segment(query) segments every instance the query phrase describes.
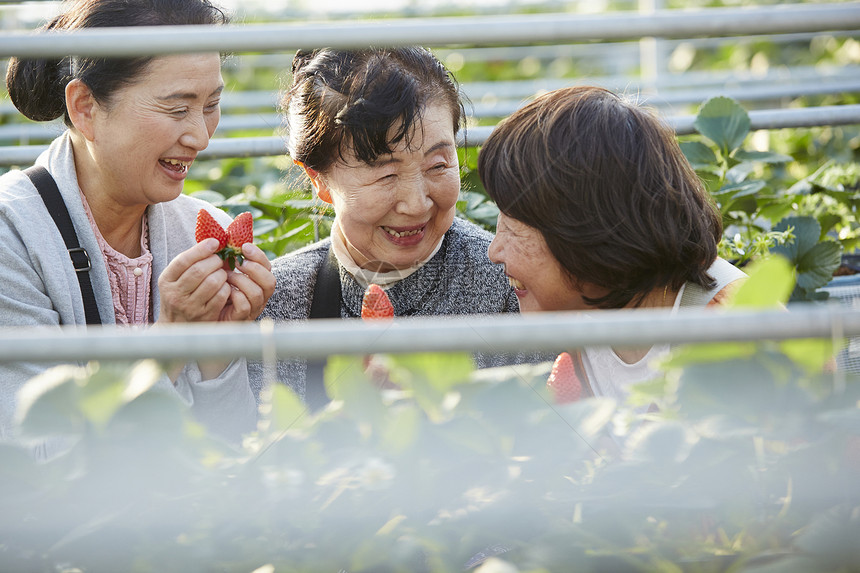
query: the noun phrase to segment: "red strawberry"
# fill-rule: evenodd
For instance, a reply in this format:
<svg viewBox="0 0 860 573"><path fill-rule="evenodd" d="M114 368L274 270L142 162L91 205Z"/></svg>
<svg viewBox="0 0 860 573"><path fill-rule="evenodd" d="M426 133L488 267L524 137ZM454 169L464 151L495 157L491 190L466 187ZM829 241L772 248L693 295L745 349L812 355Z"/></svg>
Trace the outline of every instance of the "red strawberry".
<svg viewBox="0 0 860 573"><path fill-rule="evenodd" d="M575 371L573 361L569 353L563 352L556 358L546 385L551 389L556 403L560 404L578 401L580 399L582 391L582 385Z"/></svg>
<svg viewBox="0 0 860 573"><path fill-rule="evenodd" d="M227 244L228 240L227 234L221 226L206 209L200 209L197 215L195 234L195 239L198 243L208 238L216 238L219 242L219 250L224 248Z"/></svg>
<svg viewBox="0 0 860 573"><path fill-rule="evenodd" d="M226 229L226 233L228 238L228 244L222 257L228 262L231 270L235 268L236 264L241 264L244 258L242 254L242 245L253 241L253 215L249 212L244 212L237 216Z"/></svg>
<svg viewBox="0 0 860 573"><path fill-rule="evenodd" d="M229 269L234 270L237 264L243 263L242 245L253 241L253 215L249 212L245 212L236 217L225 231L207 210L201 209L198 214L195 236L197 243L211 236L219 240L219 250L215 253L228 263Z"/></svg>
<svg viewBox="0 0 860 573"><path fill-rule="evenodd" d="M375 284L370 284L366 290L363 297L361 315L363 319L386 319L393 318L394 314L394 310L389 298L383 289L379 286Z"/></svg>

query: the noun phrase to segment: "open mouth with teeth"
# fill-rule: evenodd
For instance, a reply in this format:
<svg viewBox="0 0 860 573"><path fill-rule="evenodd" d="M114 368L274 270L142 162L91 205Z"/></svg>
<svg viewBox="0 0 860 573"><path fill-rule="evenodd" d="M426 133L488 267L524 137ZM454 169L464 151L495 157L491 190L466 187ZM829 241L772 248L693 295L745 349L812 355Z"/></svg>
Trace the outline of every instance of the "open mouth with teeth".
<svg viewBox="0 0 860 573"><path fill-rule="evenodd" d="M382 229L387 233L393 237L400 238L414 236L418 234L424 230L423 226L418 228L406 231L397 231L389 227L382 226Z"/></svg>
<svg viewBox="0 0 860 573"><path fill-rule="evenodd" d="M166 159L160 159L159 163L167 169L174 172L183 174L187 172L191 162L182 161L168 158Z"/></svg>
<svg viewBox="0 0 860 573"><path fill-rule="evenodd" d="M508 276L508 281L510 286L517 290L521 291L525 291L526 289L525 285L518 280L512 277Z"/></svg>

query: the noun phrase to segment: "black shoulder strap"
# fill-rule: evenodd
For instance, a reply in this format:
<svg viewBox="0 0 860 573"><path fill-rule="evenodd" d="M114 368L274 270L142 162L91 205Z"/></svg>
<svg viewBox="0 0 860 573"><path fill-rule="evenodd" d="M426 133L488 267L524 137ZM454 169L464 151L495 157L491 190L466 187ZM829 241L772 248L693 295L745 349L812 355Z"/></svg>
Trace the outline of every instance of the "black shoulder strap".
<svg viewBox="0 0 860 573"><path fill-rule="evenodd" d="M338 264L330 246L326 257L322 264L317 276L309 317L310 319L323 318L341 318L341 284Z"/></svg>
<svg viewBox="0 0 860 573"><path fill-rule="evenodd" d="M327 255L318 272L309 317L310 319L331 318L341 318L341 288L339 268L331 247L329 247ZM309 360L307 366L305 397L305 401L312 410L317 410L323 407L330 399L325 391L324 374L325 360Z"/></svg>
<svg viewBox="0 0 860 573"><path fill-rule="evenodd" d="M102 324L89 275L91 267L90 259L86 250L80 246L71 218L54 179L44 167L38 166L33 166L24 171L35 186L62 236L78 278L84 306L87 324Z"/></svg>

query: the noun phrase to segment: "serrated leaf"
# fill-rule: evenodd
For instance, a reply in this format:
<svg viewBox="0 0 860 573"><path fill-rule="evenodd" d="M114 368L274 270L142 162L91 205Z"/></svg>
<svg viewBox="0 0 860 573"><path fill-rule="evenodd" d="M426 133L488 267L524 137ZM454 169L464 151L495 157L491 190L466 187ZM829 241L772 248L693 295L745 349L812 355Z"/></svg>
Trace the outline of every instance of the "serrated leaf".
<svg viewBox="0 0 860 573"><path fill-rule="evenodd" d="M748 114L737 102L730 98L719 96L707 100L701 107L694 123L694 127L703 135L716 143L725 157L742 144L750 129L751 124Z"/></svg>
<svg viewBox="0 0 860 573"><path fill-rule="evenodd" d="M789 227L793 228L794 239L787 242L783 245L777 245L771 248L771 253L783 255L793 264L797 265L801 259L812 247L818 243L821 235L820 225L814 217L808 216L794 216L784 218L774 226L773 231L786 231Z"/></svg>
<svg viewBox="0 0 860 573"><path fill-rule="evenodd" d="M834 240L826 240L816 244L805 253L797 264L797 285L801 288L808 290L814 290L822 287L832 280L834 273L841 263L842 245Z"/></svg>
<svg viewBox="0 0 860 573"><path fill-rule="evenodd" d="M755 166L751 163L745 162L740 162L729 169L726 174L726 181L732 184L737 184L745 181L749 174L755 170ZM765 183L761 181L761 186L764 187Z"/></svg>
<svg viewBox="0 0 860 573"><path fill-rule="evenodd" d="M739 149L732 155L737 159L741 161L772 163L787 163L794 160L792 156L766 151L751 151Z"/></svg>
<svg viewBox="0 0 860 573"><path fill-rule="evenodd" d="M702 169L712 166L717 163L717 159L712 149L703 143L695 140L690 142L684 142L680 143L680 147L683 153L694 169Z"/></svg>
<svg viewBox="0 0 860 573"><path fill-rule="evenodd" d="M733 295L726 307L733 308L772 308L785 304L788 300L795 285L794 270L792 264L785 258L781 256L770 256L754 262L744 269L750 275L740 286Z"/></svg>

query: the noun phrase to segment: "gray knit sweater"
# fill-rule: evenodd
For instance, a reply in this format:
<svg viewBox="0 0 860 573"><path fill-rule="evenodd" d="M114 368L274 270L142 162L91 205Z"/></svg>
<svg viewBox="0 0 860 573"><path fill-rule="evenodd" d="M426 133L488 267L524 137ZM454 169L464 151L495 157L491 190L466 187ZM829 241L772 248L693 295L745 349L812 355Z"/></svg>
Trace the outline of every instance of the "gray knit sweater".
<svg viewBox="0 0 860 573"><path fill-rule="evenodd" d="M490 233L465 220L455 218L437 253L416 272L386 290L394 308L395 316L491 314L519 311L517 299L504 274L503 268L488 260L487 249L493 237ZM274 260L272 269L277 281L277 287L261 316L280 321L308 319L318 272L327 257L331 242L327 239ZM360 318L364 289L345 268L340 267L341 290L341 316L345 318ZM305 393L306 360L279 360L277 377L303 397ZM512 362L512 356L475 355L478 367L488 367ZM262 365L251 361L249 367L251 386L258 397L262 387Z"/></svg>

